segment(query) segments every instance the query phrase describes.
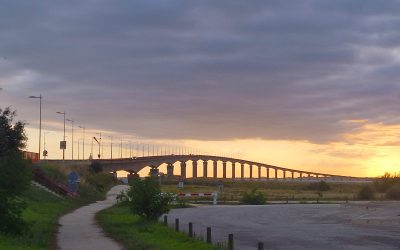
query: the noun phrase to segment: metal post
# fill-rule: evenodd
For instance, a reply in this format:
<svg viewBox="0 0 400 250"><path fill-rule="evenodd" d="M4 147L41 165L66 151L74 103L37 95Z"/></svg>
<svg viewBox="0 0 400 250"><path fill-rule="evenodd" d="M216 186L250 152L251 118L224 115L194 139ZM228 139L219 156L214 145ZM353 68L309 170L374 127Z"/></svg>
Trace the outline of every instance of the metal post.
<svg viewBox="0 0 400 250"><path fill-rule="evenodd" d="M178 232L179 232L179 220L177 217L175 220L175 231Z"/></svg>
<svg viewBox="0 0 400 250"><path fill-rule="evenodd" d="M206 242L211 244L212 243L211 232L211 227L207 227L206 240Z"/></svg>
<svg viewBox="0 0 400 250"><path fill-rule="evenodd" d="M192 222L189 222L188 227L189 225L189 237L193 237L193 226Z"/></svg>
<svg viewBox="0 0 400 250"><path fill-rule="evenodd" d="M229 234L228 237L228 248L229 250L233 250L234 248L234 243L233 234Z"/></svg>

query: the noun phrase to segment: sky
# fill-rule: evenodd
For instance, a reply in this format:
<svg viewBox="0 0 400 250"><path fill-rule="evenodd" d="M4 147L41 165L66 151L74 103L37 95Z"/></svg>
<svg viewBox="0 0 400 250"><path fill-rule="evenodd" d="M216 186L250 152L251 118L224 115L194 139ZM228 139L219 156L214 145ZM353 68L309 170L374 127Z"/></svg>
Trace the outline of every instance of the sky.
<svg viewBox="0 0 400 250"><path fill-rule="evenodd" d="M48 132L46 140L49 158L60 158L61 152L57 146L62 137L63 121L56 111L65 111L69 119L76 120L75 124L86 127L86 159L91 147L91 138L101 131L105 145L113 136L114 142L123 139L123 147L128 147L129 141L151 143L166 147L186 147L209 153L227 155L303 170L360 176L374 176L399 171L400 121L399 101L400 97L400 31L400 1L373 0L225 1L163 1L159 0L133 1L0 1L0 109L9 106L17 111L19 119L27 122L28 150L38 151L38 100L26 98L31 95L43 95L43 130ZM82 138L83 130L75 127L75 157L77 157L77 140ZM67 141L71 140L71 124L67 122ZM106 156L110 150L109 146L104 146Z"/></svg>

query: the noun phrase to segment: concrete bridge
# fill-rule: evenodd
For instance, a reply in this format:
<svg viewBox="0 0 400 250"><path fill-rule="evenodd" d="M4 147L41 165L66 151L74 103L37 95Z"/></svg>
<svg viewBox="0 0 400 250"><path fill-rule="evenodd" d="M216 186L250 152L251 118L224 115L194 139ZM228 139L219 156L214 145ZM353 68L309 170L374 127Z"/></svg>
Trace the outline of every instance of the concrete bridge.
<svg viewBox="0 0 400 250"><path fill-rule="evenodd" d="M288 179L294 180L311 179L309 178L317 179L336 178L334 179L345 181L359 180L359 178L348 176L336 175L324 173L299 170L269 165L268 164L233 158L207 155L169 155L157 156L139 157L119 159L105 159L99 160L103 167L104 171L110 172L114 172L122 170L129 172L129 175L138 175L139 171L150 166L150 173L156 176L159 172L159 166L167 164L167 176L173 176L174 170L174 164L180 163L180 174L181 178L187 178L187 163L191 161L193 169L193 178L203 177L208 178L217 178L218 168L221 168L221 166L218 162L222 163L222 176L223 179L228 179L227 174L227 168L231 168L232 179L244 179L246 167L248 169L249 175L249 179L284 180ZM212 164L212 173L208 173L208 164ZM203 167L202 176L198 176L198 169ZM236 177L236 168L240 168L240 175ZM266 175L262 175L262 168L266 169ZM253 172L254 168L258 171L257 175ZM279 170L281 173L281 178L278 178Z"/></svg>

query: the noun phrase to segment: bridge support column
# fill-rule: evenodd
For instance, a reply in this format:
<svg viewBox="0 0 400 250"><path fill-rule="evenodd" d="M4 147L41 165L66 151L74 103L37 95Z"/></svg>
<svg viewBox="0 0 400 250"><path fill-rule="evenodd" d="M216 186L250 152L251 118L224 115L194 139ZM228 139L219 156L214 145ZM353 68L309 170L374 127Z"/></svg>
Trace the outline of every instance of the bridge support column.
<svg viewBox="0 0 400 250"><path fill-rule="evenodd" d="M254 179L253 178L253 168L252 164L249 164L250 176L250 180Z"/></svg>
<svg viewBox="0 0 400 250"><path fill-rule="evenodd" d="M192 162L193 170L193 178L197 178L197 160L193 160Z"/></svg>
<svg viewBox="0 0 400 250"><path fill-rule="evenodd" d="M283 172L283 180L286 181L286 170L282 170Z"/></svg>
<svg viewBox="0 0 400 250"><path fill-rule="evenodd" d="M159 173L159 171L157 167L153 166L151 166L150 172L150 176L153 177L157 177Z"/></svg>
<svg viewBox="0 0 400 250"><path fill-rule="evenodd" d="M213 175L216 180L218 176L217 175L217 161L213 161Z"/></svg>
<svg viewBox="0 0 400 250"><path fill-rule="evenodd" d="M186 162L182 161L181 164L181 178L186 179Z"/></svg>
<svg viewBox="0 0 400 250"><path fill-rule="evenodd" d="M293 182L294 180L294 171L291 172L291 178Z"/></svg>
<svg viewBox="0 0 400 250"><path fill-rule="evenodd" d="M245 164L241 163L241 178L243 181L244 177L244 165Z"/></svg>
<svg viewBox="0 0 400 250"><path fill-rule="evenodd" d="M232 162L232 179L235 179L236 178L235 173L235 162Z"/></svg>
<svg viewBox="0 0 400 250"><path fill-rule="evenodd" d="M310 179L311 178L311 174L309 172L308 174L308 178Z"/></svg>
<svg viewBox="0 0 400 250"><path fill-rule="evenodd" d="M173 177L174 173L173 175L174 167L172 163L168 163L167 168L167 176L169 177Z"/></svg>
<svg viewBox="0 0 400 250"><path fill-rule="evenodd" d="M274 168L275 176L275 180L279 179L278 178L278 175L277 170L278 169Z"/></svg>
<svg viewBox="0 0 400 250"><path fill-rule="evenodd" d="M316 175L316 179L318 180L319 179L319 175L317 173Z"/></svg>
<svg viewBox="0 0 400 250"><path fill-rule="evenodd" d="M258 179L261 180L261 166L258 166Z"/></svg>
<svg viewBox="0 0 400 250"><path fill-rule="evenodd" d="M300 181L302 181L302 174L304 173L300 172L299 175L300 175L299 178L300 176Z"/></svg>
<svg viewBox="0 0 400 250"><path fill-rule="evenodd" d="M207 162L208 164L207 160L203 160L203 177L207 178Z"/></svg>
<svg viewBox="0 0 400 250"><path fill-rule="evenodd" d="M266 169L267 173L267 179L268 181L270 176L269 175L269 170L271 170L267 167Z"/></svg>
<svg viewBox="0 0 400 250"><path fill-rule="evenodd" d="M223 161L223 179L226 179L226 161Z"/></svg>

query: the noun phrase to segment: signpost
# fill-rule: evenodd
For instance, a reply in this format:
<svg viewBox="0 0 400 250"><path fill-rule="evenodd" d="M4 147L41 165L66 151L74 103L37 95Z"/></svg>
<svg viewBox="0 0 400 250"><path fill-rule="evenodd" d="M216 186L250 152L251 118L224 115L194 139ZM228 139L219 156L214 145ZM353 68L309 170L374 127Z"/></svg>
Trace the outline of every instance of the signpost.
<svg viewBox="0 0 400 250"><path fill-rule="evenodd" d="M79 187L79 183L80 181L79 176L76 172L72 172L68 174L68 182L70 190L74 191L72 192L77 192Z"/></svg>

